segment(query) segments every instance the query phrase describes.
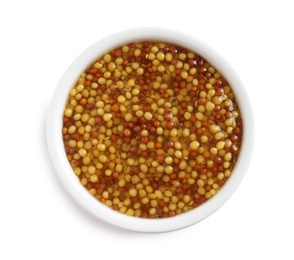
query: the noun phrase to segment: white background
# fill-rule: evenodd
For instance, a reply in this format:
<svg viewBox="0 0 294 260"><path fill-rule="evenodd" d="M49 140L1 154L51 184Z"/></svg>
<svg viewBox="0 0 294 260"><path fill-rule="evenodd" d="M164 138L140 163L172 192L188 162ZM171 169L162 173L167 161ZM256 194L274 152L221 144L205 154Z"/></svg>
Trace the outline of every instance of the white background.
<svg viewBox="0 0 294 260"><path fill-rule="evenodd" d="M294 10L290 0L269 1L170 1L151 0L145 1L86 0L80 1L2 1L0 7L0 162L0 259L101 259L102 255L110 259L294 259L293 247L294 243L294 139L293 135L294 89L294 42L293 38ZM225 57L238 73L246 87L252 103L255 117L255 145L253 157L245 178L237 191L225 205L210 217L191 227L175 232L160 234L145 234L125 231L99 221L80 208L65 191L56 176L48 155L45 136L45 123L47 110L56 85L66 69L79 54L96 41L114 32L140 26L155 26L168 27L186 32L208 43Z"/></svg>

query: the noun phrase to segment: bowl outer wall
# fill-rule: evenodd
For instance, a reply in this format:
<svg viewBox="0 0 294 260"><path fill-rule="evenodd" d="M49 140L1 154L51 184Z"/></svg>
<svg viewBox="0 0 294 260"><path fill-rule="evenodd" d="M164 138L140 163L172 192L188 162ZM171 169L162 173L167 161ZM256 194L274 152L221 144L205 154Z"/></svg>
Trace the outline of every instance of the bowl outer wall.
<svg viewBox="0 0 294 260"><path fill-rule="evenodd" d="M60 180L67 191L71 196L79 205L98 218L118 227L134 231L153 233L172 231L187 227L196 223L207 217L214 212L226 202L233 194L241 182L245 174L249 164L253 148L254 138L253 114L249 98L241 81L233 69L223 57L205 43L189 35L169 29L163 28L138 28L124 31L113 34L95 43L87 49L71 64L62 77L56 88L48 111L46 128L47 134L48 151L55 170ZM241 151L232 175L223 187L219 190L217 194L196 209L171 218L161 219L147 219L132 217L116 212L96 200L80 183L67 160L63 145L62 134L62 118L64 109L69 92L82 72L92 63L106 52L130 42L143 40L150 40L167 42L182 46L201 55L211 64L227 79L235 94L242 115L243 123L243 138Z"/></svg>

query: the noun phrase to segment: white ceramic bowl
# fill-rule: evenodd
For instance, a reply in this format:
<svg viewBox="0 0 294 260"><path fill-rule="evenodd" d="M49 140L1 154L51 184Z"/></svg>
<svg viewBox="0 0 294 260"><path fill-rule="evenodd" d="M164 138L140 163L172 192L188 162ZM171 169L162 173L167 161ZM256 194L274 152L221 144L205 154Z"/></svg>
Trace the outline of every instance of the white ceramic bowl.
<svg viewBox="0 0 294 260"><path fill-rule="evenodd" d="M253 119L251 106L246 92L242 83L230 65L216 52L204 43L186 34L168 29L154 28L139 28L124 31L114 34L103 39L91 46L78 57L66 71L62 77L54 93L48 114L47 123L47 137L49 153L54 167L62 183L68 192L78 204L97 217L109 223L122 228L134 231L155 233L156 232L164 232L176 230L192 225L202 220L214 212L226 202L236 190L243 178L247 169L250 160L253 147ZM183 46L201 55L221 73L229 82L236 96L243 118L243 138L241 151L237 163L231 176L224 186L220 189L216 195L200 206L186 213L181 214L177 216L163 219L146 219L135 217L131 217L117 212L97 201L80 183L67 160L63 144L62 135L62 120L65 104L70 90L73 86L79 76L85 68L106 52L127 43L138 40L152 40L173 43L177 45Z"/></svg>

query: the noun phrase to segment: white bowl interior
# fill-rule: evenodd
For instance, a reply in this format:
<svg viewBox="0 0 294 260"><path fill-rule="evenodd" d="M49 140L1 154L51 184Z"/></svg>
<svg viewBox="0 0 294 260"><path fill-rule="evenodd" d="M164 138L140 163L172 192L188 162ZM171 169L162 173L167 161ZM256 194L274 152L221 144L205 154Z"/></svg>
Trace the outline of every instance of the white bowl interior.
<svg viewBox="0 0 294 260"><path fill-rule="evenodd" d="M76 202L95 216L109 223L122 228L134 231L145 232L164 232L176 230L192 225L202 220L211 214L225 203L233 194L241 182L246 172L251 157L253 146L253 118L251 106L244 86L235 72L225 59L206 44L191 36L170 29L154 28L139 28L124 31L111 35L99 41L91 46L78 57L65 72L60 81L54 93L48 114L47 121L47 136L48 148L51 159L56 172L63 185ZM241 150L237 163L232 174L227 182L218 192L218 193L206 202L195 209L171 218L161 219L146 219L128 216L117 212L97 201L79 182L67 160L63 144L62 135L62 118L65 105L70 90L80 75L89 65L106 52L126 43L132 42L138 40L151 40L167 42L185 47L201 55L217 69L229 82L236 96L243 120L243 138Z"/></svg>

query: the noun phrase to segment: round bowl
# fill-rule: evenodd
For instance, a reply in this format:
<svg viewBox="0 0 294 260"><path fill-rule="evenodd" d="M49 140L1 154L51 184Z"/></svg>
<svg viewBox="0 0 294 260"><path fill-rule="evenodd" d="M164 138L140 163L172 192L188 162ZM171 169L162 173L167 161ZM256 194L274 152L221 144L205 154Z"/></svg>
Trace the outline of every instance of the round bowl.
<svg viewBox="0 0 294 260"><path fill-rule="evenodd" d="M53 165L58 176L63 185L70 195L80 206L100 219L111 224L127 230L152 233L172 231L184 228L193 225L207 217L214 212L226 202L236 190L243 178L248 167L252 152L253 146L253 118L251 106L245 88L237 75L231 66L214 50L206 44L191 36L183 33L168 29L156 28L138 28L124 31L111 35L97 42L84 51L71 65L66 71L62 77L54 93L48 113L46 130L47 134L48 149ZM74 173L67 159L63 144L62 133L62 120L65 104L70 90L82 72L96 59L101 56L106 52L127 43L141 40L150 40L167 42L182 46L195 52L202 56L220 72L229 82L234 92L242 115L243 125L243 134L242 145L240 153L232 174L223 187L218 191L216 195L198 207L185 213L172 217L161 219L147 219L136 217L132 217L115 211L101 203L84 188L77 177Z"/></svg>

